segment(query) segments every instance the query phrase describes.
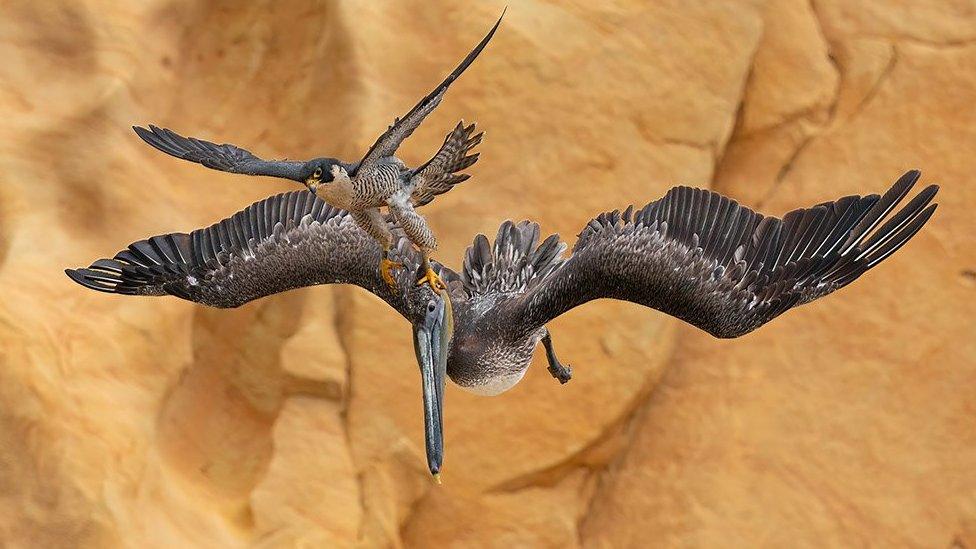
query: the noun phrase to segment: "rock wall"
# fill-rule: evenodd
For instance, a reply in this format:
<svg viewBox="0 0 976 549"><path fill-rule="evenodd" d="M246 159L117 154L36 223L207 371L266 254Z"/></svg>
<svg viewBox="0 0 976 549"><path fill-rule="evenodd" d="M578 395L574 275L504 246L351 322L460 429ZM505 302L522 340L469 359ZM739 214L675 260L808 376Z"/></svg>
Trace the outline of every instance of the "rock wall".
<svg viewBox="0 0 976 549"><path fill-rule="evenodd" d="M444 75L495 20L504 2L411 1L331 2L34 2L2 2L0 56L0 540L10 547L575 546L867 546L970 547L976 545L976 216L976 187L976 4L970 1L818 0L514 2L490 47L401 151L408 162L423 161L461 117L488 131L473 179L424 209L442 243L437 257L456 267L476 232L492 234L502 220L530 218L569 241L597 212L655 200L675 183L712 187L773 215L843 195L881 191L908 167L943 185L935 218L904 251L848 289L804 307L739 340L720 341L656 312L621 303L590 303L550 325L561 357L575 367L574 381L561 387L548 376L541 355L520 385L500 397L482 398L447 387L445 485L433 486L425 470L419 387L407 324L374 297L352 287L310 287L223 312L172 299L111 297L84 290L61 273L150 235L205 226L289 185L211 172L157 153L139 141L128 126L153 122L203 138L240 143L267 157L358 156L382 129Z"/></svg>

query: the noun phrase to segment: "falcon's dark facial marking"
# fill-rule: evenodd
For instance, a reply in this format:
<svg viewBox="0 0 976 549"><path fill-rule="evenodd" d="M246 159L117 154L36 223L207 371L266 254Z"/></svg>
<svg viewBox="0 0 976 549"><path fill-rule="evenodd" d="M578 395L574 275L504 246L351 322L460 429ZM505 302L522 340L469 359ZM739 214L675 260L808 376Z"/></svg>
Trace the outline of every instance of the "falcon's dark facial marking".
<svg viewBox="0 0 976 549"><path fill-rule="evenodd" d="M326 184L332 182L334 178L332 167L336 165L342 165L339 160L332 158L325 157L311 160L306 162L303 168L303 181L310 192L314 195L319 185Z"/></svg>

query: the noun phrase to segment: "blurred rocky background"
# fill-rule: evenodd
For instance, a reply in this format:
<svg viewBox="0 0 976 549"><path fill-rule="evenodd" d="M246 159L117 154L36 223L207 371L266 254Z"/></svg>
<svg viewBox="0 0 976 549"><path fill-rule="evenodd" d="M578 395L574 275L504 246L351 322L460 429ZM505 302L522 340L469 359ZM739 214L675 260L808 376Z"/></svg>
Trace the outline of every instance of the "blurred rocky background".
<svg viewBox="0 0 976 549"><path fill-rule="evenodd" d="M154 122L194 136L245 145L261 156L303 158L329 153L355 160L384 128L443 77L495 21L503 1L147 2L1 0L0 5L0 545L12 547L444 547L725 547L976 547L976 226L976 4L971 0L572 1L514 0L494 41L400 153L410 163L426 159L461 117L488 131L471 180L424 209L442 243L437 258L456 267L476 232L493 234L501 220L531 218L568 241L600 211L653 201L675 183L711 187L772 215L849 194L880 192L909 167L942 186L936 216L902 252L852 286L737 340L720 341L659 313L624 303L593 303L551 324L560 356L576 368L573 382L559 387L538 358L521 385L493 399L447 387L445 485L434 486L425 469L419 382L406 323L373 296L353 287L319 287L290 292L224 312L173 299L132 299L84 291L61 273L150 235L205 226L290 185L212 172L151 150L129 128Z"/></svg>

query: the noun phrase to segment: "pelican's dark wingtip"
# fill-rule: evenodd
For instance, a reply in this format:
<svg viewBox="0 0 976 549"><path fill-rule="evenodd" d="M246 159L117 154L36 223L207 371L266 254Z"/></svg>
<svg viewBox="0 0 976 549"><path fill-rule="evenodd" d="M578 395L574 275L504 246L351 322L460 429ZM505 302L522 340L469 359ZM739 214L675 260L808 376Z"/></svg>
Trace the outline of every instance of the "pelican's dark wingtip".
<svg viewBox="0 0 976 549"><path fill-rule="evenodd" d="M106 291L99 287L98 287L90 282L80 273L78 269L65 269L64 272L71 280L87 288L99 291Z"/></svg>
<svg viewBox="0 0 976 549"><path fill-rule="evenodd" d="M66 269L64 271L69 278L76 283L86 288L104 293L123 294L119 287L123 281L120 275L108 272L104 270L93 270L94 265L88 268Z"/></svg>

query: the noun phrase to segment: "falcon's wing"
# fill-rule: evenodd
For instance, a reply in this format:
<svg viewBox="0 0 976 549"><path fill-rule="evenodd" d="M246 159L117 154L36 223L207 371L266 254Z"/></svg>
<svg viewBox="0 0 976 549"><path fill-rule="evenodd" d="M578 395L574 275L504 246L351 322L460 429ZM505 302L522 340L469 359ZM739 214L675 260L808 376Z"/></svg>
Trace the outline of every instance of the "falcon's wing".
<svg viewBox="0 0 976 549"><path fill-rule="evenodd" d="M168 129L149 125L148 129L133 125L133 129L141 139L158 150L178 158L198 163L212 169L239 174L269 176L289 179L302 182L302 168L305 163L300 161L269 161L259 158L248 151L231 144L218 144L190 137L184 137Z"/></svg>
<svg viewBox="0 0 976 549"><path fill-rule="evenodd" d="M665 197L635 212L630 208L600 215L584 228L570 258L560 262L546 261L548 272L541 277L529 273L522 276L530 281L518 295L499 304L512 319L530 331L576 306L601 297L636 302L681 319L717 337L736 337L746 334L789 309L811 301L847 285L897 251L917 233L934 212L937 204L930 204L939 187L928 186L897 212L889 216L921 176L916 170L902 176L884 195L850 196L786 214L783 219L766 217L714 192L684 187L672 188Z"/></svg>
<svg viewBox="0 0 976 549"><path fill-rule="evenodd" d="M382 134L370 148L359 163L359 168L373 165L382 158L393 155L402 142L410 136L413 132L433 110L437 107L450 86L468 67L483 50L495 33L504 15L504 10L502 15L484 38L462 61L453 72L446 77L431 93L426 96L404 116L396 119L392 125Z"/></svg>
<svg viewBox="0 0 976 549"><path fill-rule="evenodd" d="M397 295L390 291L378 272L382 252L378 243L358 226L347 212L334 208L303 190L274 196L254 204L215 225L186 234L176 233L157 236L134 243L111 259L98 259L89 268L69 269L65 273L76 282L93 290L126 295L170 295L215 307L235 307L261 297L301 287L332 283L351 283L370 291L405 315L404 288L409 288L421 260L405 238L398 238L398 258L406 267L395 274L401 287Z"/></svg>

